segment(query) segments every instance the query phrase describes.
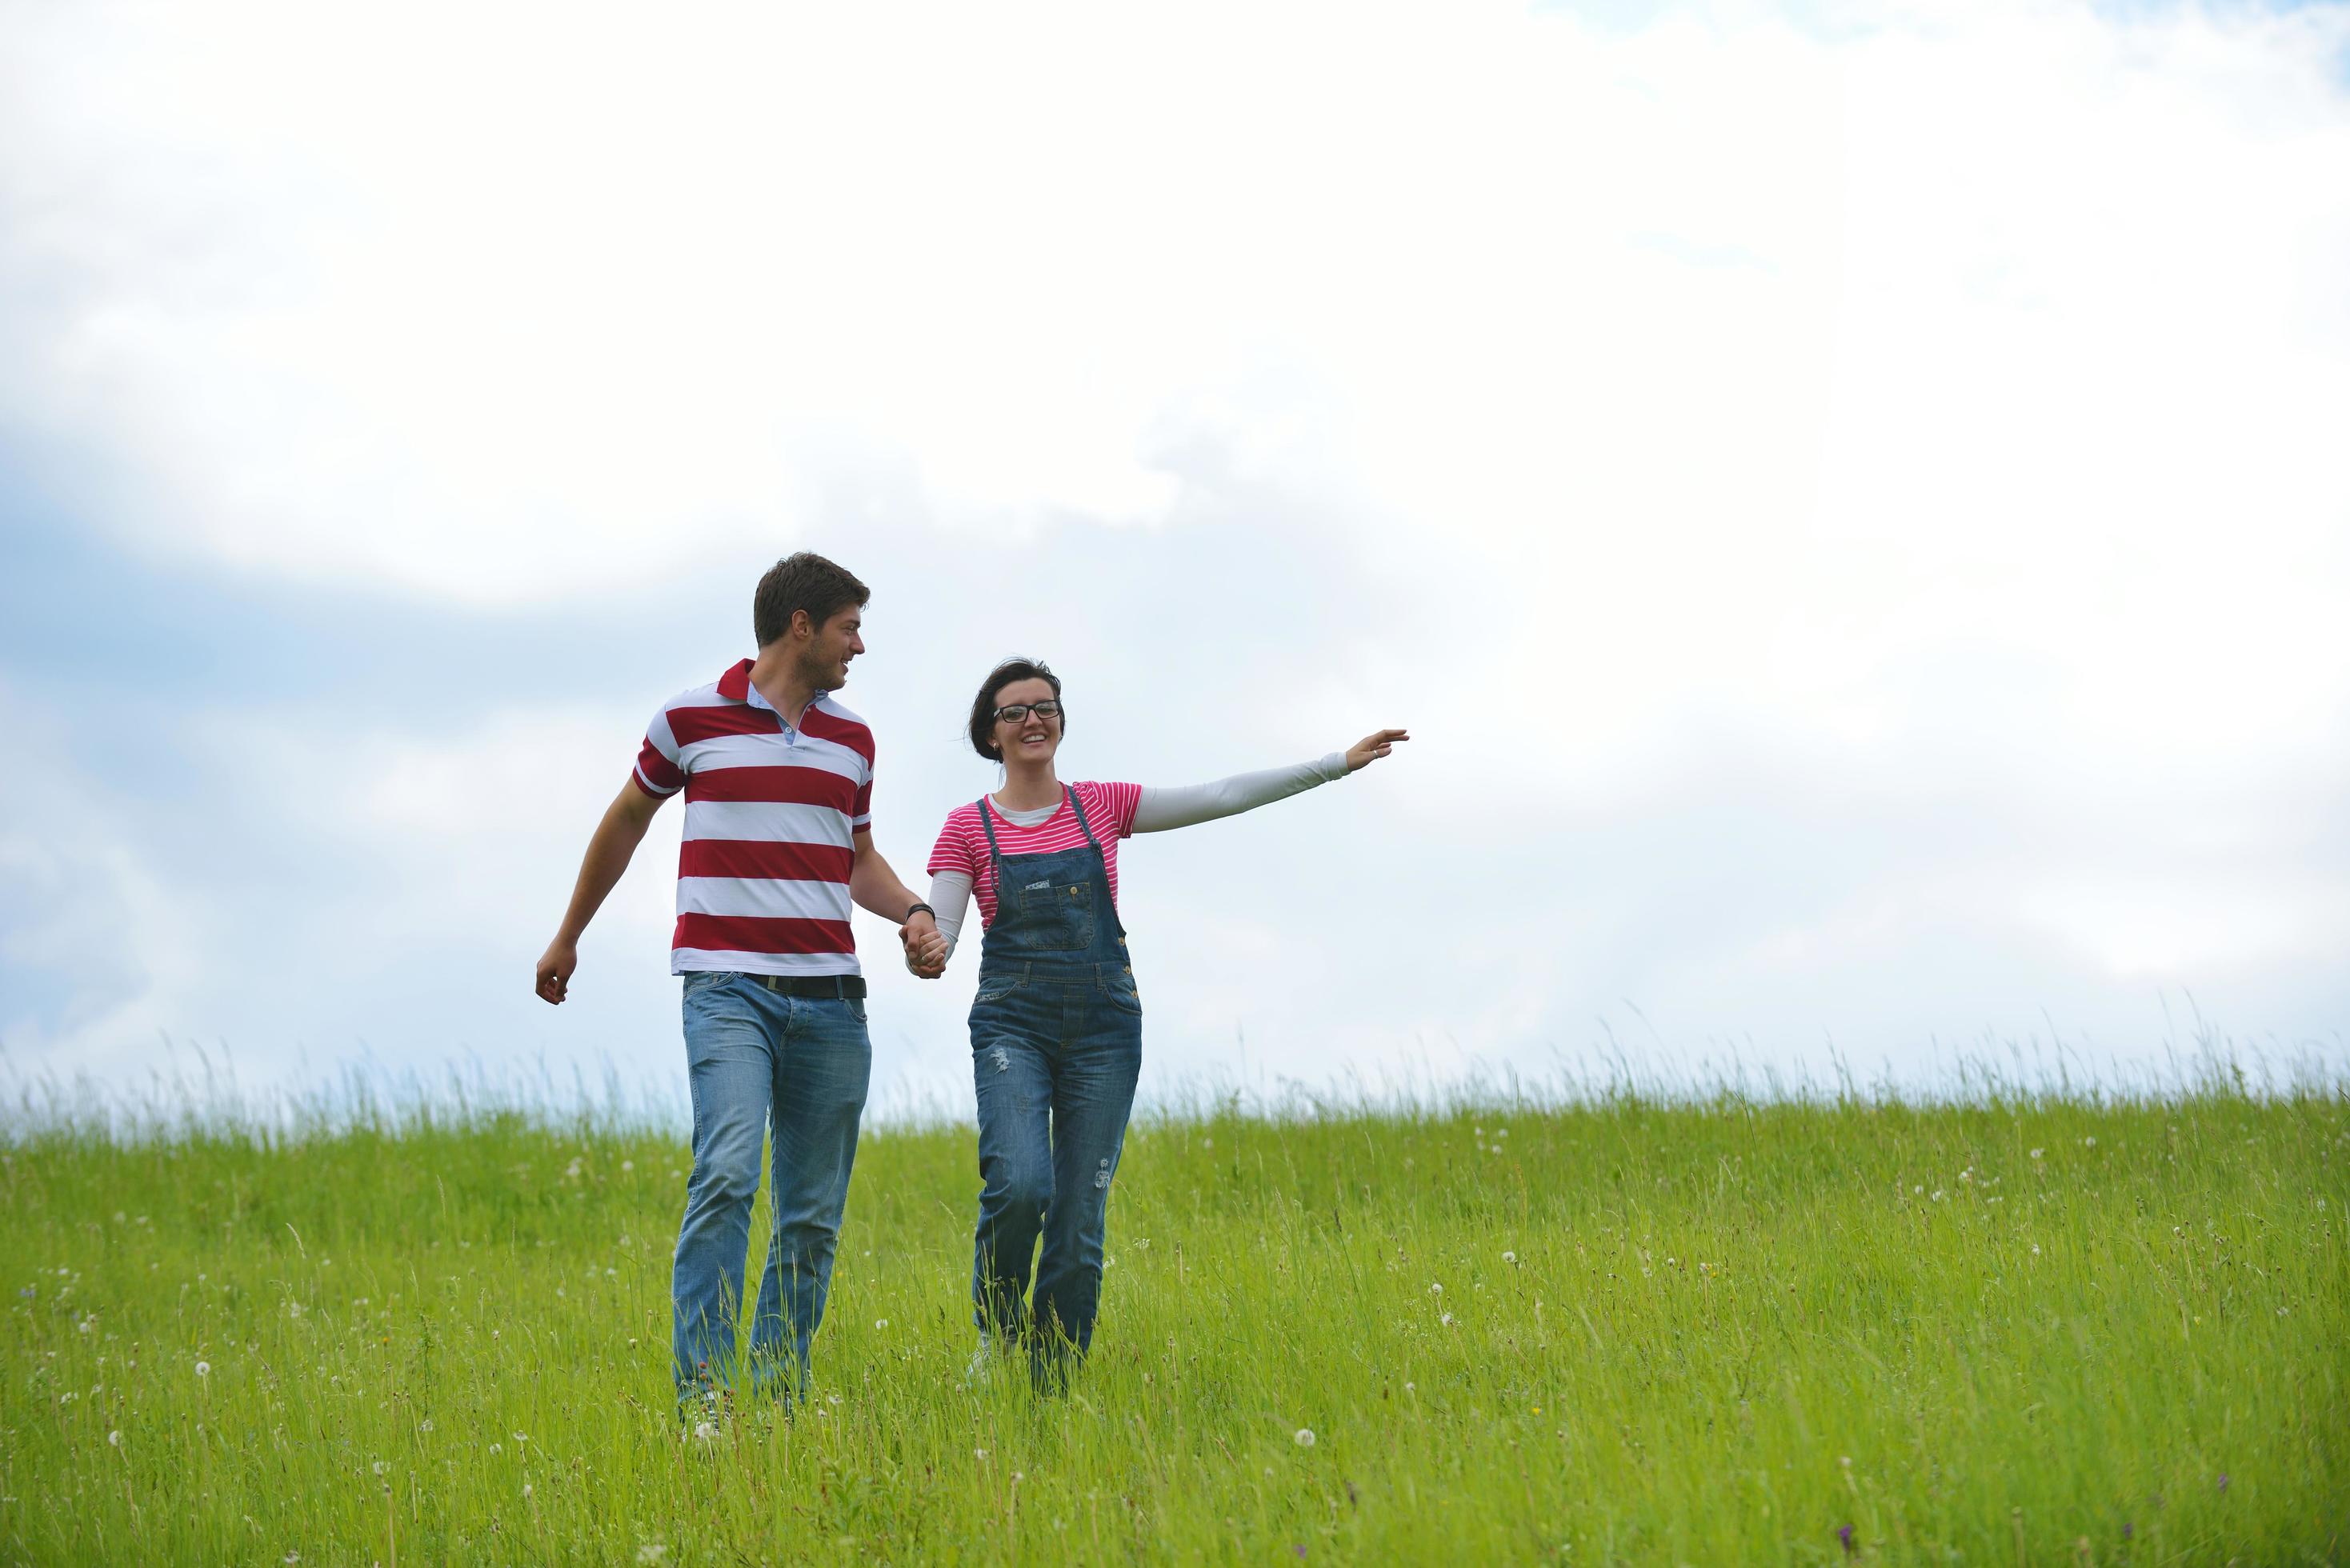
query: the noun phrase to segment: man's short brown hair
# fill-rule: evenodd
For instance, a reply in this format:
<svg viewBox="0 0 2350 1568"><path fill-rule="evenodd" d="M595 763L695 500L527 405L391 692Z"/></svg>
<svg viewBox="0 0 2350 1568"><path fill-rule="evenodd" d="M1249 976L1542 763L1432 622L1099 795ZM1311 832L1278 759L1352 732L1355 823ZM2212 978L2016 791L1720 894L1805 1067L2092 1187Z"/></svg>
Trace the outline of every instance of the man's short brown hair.
<svg viewBox="0 0 2350 1568"><path fill-rule="evenodd" d="M789 633L794 612L805 610L816 628L844 609L867 604L870 590L858 579L829 559L811 552L799 552L778 561L760 580L754 597L754 635L761 649Z"/></svg>

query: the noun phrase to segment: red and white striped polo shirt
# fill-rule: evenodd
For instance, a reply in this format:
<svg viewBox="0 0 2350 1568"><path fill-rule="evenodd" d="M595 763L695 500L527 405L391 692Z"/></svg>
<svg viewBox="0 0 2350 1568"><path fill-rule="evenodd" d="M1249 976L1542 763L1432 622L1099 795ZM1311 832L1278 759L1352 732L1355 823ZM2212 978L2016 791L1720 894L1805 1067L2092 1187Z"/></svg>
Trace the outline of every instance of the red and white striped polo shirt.
<svg viewBox="0 0 2350 1568"><path fill-rule="evenodd" d="M712 682L673 698L653 717L636 766L636 784L656 798L685 794L671 972L714 970L784 975L856 974L849 886L856 833L869 829L874 748L872 732L860 719L821 693L809 703L794 730L750 683L751 660L744 659Z"/></svg>
<svg viewBox="0 0 2350 1568"><path fill-rule="evenodd" d="M925 870L932 877L948 870L971 877L983 928L993 925L997 898L987 837L979 815L979 802L964 803L949 814ZM1120 840L1130 836L1143 786L1128 783L1080 782L1068 786L1083 803L1088 822L1102 848L1113 903L1118 888L1118 853ZM1087 845L1085 831L1066 802L1049 818L1031 827L1014 824L990 807L998 846L1004 856L1046 853Z"/></svg>

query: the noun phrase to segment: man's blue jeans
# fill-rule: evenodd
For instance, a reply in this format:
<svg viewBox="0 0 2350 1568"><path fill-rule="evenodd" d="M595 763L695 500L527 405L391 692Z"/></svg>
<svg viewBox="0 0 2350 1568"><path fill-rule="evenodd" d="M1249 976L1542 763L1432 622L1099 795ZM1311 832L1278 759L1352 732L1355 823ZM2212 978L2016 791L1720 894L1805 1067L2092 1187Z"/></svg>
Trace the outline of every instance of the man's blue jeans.
<svg viewBox="0 0 2350 1568"><path fill-rule="evenodd" d="M752 1210L760 1178L763 1141L773 1123L773 1227L746 1358L753 1391L798 1393L806 1387L810 1343L823 1314L869 1075L870 1051L863 1001L792 997L769 991L756 975L703 971L684 976L682 1012L693 1116L693 1162L673 1270L675 1374L681 1396L734 1385L736 1334Z"/></svg>

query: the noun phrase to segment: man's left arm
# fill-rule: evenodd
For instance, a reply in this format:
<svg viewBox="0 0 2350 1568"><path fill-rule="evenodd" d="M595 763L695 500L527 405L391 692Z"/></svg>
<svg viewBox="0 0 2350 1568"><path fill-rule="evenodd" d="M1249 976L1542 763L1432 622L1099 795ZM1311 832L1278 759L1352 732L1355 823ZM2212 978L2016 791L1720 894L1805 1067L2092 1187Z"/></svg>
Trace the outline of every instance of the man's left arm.
<svg viewBox="0 0 2350 1568"><path fill-rule="evenodd" d="M850 882L851 898L858 906L899 926L900 939L917 972L931 979L942 971L946 943L927 909L912 910L920 900L898 877L873 842L870 831L860 828L853 834L854 856Z"/></svg>

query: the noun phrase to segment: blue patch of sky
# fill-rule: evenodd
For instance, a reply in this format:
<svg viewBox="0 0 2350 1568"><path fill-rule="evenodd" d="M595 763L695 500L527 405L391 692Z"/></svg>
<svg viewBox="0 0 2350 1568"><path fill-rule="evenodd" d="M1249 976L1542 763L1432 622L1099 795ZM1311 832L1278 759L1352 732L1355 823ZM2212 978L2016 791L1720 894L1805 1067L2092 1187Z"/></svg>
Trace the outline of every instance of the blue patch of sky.
<svg viewBox="0 0 2350 1568"><path fill-rule="evenodd" d="M0 517L6 520L5 570L0 573L0 675L63 705L112 701L155 708L224 703L239 707L366 707L369 723L400 728L444 722L452 692L538 689L557 701L566 691L628 689L645 680L641 649L672 637L689 645L711 640L709 589L690 573L672 582L633 588L626 605L574 600L560 607L467 607L383 590L290 580L128 545L32 483L0 452ZM614 639L615 617L644 632L643 638Z"/></svg>

